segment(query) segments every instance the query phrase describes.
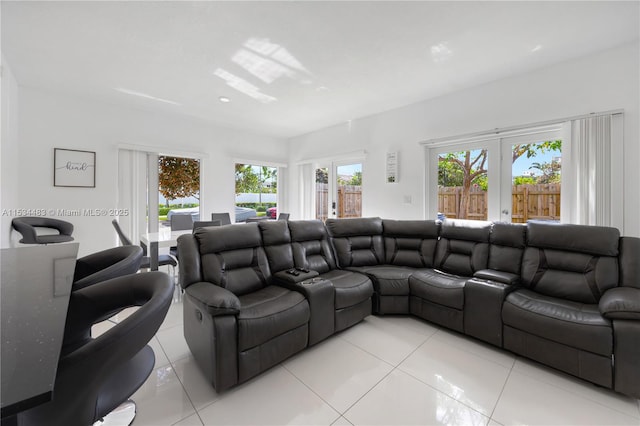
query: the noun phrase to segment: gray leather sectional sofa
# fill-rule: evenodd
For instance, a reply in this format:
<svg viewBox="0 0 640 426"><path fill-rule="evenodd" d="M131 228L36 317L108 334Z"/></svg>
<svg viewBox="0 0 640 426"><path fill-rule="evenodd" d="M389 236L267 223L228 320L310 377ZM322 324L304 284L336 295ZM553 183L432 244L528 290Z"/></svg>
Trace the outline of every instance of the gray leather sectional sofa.
<svg viewBox="0 0 640 426"><path fill-rule="evenodd" d="M245 381L294 354L358 322L370 314L411 314L540 362L596 384L640 399L640 238L621 237L615 228L531 222L526 225L454 220L397 221L374 218L315 221L273 221L197 229L194 234L179 237L180 281L184 291L184 331L187 344L207 378L218 392Z"/></svg>

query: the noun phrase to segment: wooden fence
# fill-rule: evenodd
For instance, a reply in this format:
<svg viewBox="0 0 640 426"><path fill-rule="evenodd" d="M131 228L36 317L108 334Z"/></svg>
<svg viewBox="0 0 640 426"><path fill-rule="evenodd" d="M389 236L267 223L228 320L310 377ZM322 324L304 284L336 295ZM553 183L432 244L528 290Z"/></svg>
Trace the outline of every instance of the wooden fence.
<svg viewBox="0 0 640 426"><path fill-rule="evenodd" d="M511 211L513 223L526 223L529 219L548 220L560 220L560 204L561 184L538 184L536 185L513 185L512 190L512 204ZM438 193L438 211L443 213L449 218L460 218L459 210L462 193L462 187L440 187ZM487 220L487 193L477 187L471 187L467 219Z"/></svg>
<svg viewBox="0 0 640 426"><path fill-rule="evenodd" d="M449 218L461 218L459 211L462 197L462 187L439 187L438 192L438 212L443 213ZM477 220L487 220L487 193L478 187L471 187L470 192L469 206L467 218Z"/></svg>
<svg viewBox="0 0 640 426"><path fill-rule="evenodd" d="M357 185L338 185L337 217L342 218L357 217L361 217L362 213L362 193L361 186ZM330 209L328 198L328 184L316 183L316 218L323 220L327 220L327 213Z"/></svg>

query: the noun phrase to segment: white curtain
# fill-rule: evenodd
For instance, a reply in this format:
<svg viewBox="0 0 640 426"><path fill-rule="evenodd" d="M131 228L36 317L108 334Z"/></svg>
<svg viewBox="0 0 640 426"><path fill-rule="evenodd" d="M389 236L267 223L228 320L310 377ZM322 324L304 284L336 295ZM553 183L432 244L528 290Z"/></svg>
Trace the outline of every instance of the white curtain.
<svg viewBox="0 0 640 426"><path fill-rule="evenodd" d="M123 231L131 240L133 244L139 244L139 234L146 232L147 180L147 153L133 150L123 149L119 149L118 154L118 209L126 210L128 214L122 215L117 218L120 225Z"/></svg>
<svg viewBox="0 0 640 426"><path fill-rule="evenodd" d="M315 219L315 170L314 165L310 163L298 165L299 173L299 210L301 215L301 219Z"/></svg>
<svg viewBox="0 0 640 426"><path fill-rule="evenodd" d="M563 146L563 221L578 224L622 227L617 218L622 210L622 182L619 178L623 172L612 168L623 168L620 148L622 145L621 114L611 115L611 114L572 120L570 124L570 135Z"/></svg>

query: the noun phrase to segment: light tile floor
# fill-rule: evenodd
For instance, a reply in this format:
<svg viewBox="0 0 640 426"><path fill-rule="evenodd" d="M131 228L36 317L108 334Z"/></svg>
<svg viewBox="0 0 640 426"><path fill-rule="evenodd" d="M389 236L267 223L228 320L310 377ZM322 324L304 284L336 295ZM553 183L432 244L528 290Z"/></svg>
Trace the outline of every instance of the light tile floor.
<svg viewBox="0 0 640 426"><path fill-rule="evenodd" d="M622 396L472 339L409 316L370 316L362 322L302 352L246 383L218 395L203 378L189 351L182 333L182 302L180 292L176 291L173 304L161 328L150 343L156 355L155 371L133 397L139 410L133 426L194 425L427 425L435 424L494 425L534 424L550 425L640 425L640 401ZM109 321L95 327L94 333L100 333L127 316L130 311L124 311Z"/></svg>

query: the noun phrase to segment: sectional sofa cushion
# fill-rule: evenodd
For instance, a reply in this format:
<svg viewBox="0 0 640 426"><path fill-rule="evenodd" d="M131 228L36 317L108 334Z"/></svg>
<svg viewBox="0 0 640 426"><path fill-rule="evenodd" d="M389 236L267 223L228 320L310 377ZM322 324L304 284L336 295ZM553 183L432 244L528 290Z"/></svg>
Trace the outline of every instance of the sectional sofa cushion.
<svg viewBox="0 0 640 426"><path fill-rule="evenodd" d="M474 277L485 280L493 281L510 285L515 285L520 283L521 263L526 241L526 226L521 224L501 223L493 223L491 228L488 264L488 269L478 270L474 272Z"/></svg>
<svg viewBox="0 0 640 426"><path fill-rule="evenodd" d="M434 303L459 310L462 310L464 306L464 286L469 277L460 277L431 270L417 272L409 278L409 283L411 295L428 301Z"/></svg>
<svg viewBox="0 0 640 426"><path fill-rule="evenodd" d="M265 220L257 223L262 236L262 242L269 266L272 273L289 269L294 266L294 262L289 228L286 221L270 221Z"/></svg>
<svg viewBox="0 0 640 426"><path fill-rule="evenodd" d="M352 219L328 219L325 223L332 243L335 251L336 259L337 263L340 268L344 268L352 266L365 266L376 265L384 263L384 244L382 235L383 227L381 218L354 218Z"/></svg>
<svg viewBox="0 0 640 426"><path fill-rule="evenodd" d="M501 223L494 223L491 228L488 264L488 268L495 271L505 272L517 275L521 274L520 267L523 254L526 244L526 225L521 224Z"/></svg>
<svg viewBox="0 0 640 426"><path fill-rule="evenodd" d="M276 286L268 286L260 290L239 297L241 307L237 318L238 336L238 351L245 351L269 341L278 336L308 323L310 317L308 303L302 294Z"/></svg>
<svg viewBox="0 0 640 426"><path fill-rule="evenodd" d="M373 294L373 287L370 279L365 275L345 270L334 269L320 275L320 278L328 280L332 283L335 293L335 310L351 307L371 298Z"/></svg>
<svg viewBox="0 0 640 426"><path fill-rule="evenodd" d="M611 228L577 225L562 225L543 223L528 223L527 246L524 252L522 264L522 281L525 286L541 294L586 304L597 304L604 291L618 286L618 252L619 230Z"/></svg>
<svg viewBox="0 0 640 426"><path fill-rule="evenodd" d="M597 305L580 303L543 295L530 290L522 289L508 295L503 306L503 321L505 325L564 345L598 354L605 356L610 356L613 350L613 333L611 322L601 315Z"/></svg>
<svg viewBox="0 0 640 426"><path fill-rule="evenodd" d="M471 220L460 220L452 221L448 220L443 222L441 226L440 238L438 242L435 257L435 268L448 273L463 276L472 277L475 271L486 269L488 260L491 223Z"/></svg>
<svg viewBox="0 0 640 426"><path fill-rule="evenodd" d="M202 273L202 281L208 281L227 289L238 296L258 290L267 285L269 271L260 233L256 223L243 226L198 228L194 235L199 245Z"/></svg>
<svg viewBox="0 0 640 426"><path fill-rule="evenodd" d="M564 250L569 251L589 254L599 256L618 256L619 252L619 243L620 233L616 228L585 225L563 224L551 222L539 222L531 221L527 223L527 245L533 247Z"/></svg>
<svg viewBox="0 0 640 426"><path fill-rule="evenodd" d="M410 292L408 282L410 276L417 271L413 268L400 266L382 265L351 267L346 269L352 271L367 275L372 279L376 293L382 296L387 296L391 295L398 296L407 296Z"/></svg>
<svg viewBox="0 0 640 426"><path fill-rule="evenodd" d="M432 220L417 220L413 221L383 220L383 229L385 253L385 263L389 265L404 266L416 268L430 268L434 266L434 256L439 233L439 222Z"/></svg>
<svg viewBox="0 0 640 426"><path fill-rule="evenodd" d="M416 271L409 280L412 296L459 310L463 310L464 300L464 282L473 276L476 271L487 269L491 223L466 220L467 221L443 221L440 232L441 237L437 244L435 258L436 271L432 269Z"/></svg>
<svg viewBox="0 0 640 426"><path fill-rule="evenodd" d="M310 220L306 221L288 221L291 237L293 254L295 264L320 273L324 273L336 269L336 264L328 238L327 232L322 222L318 220Z"/></svg>

